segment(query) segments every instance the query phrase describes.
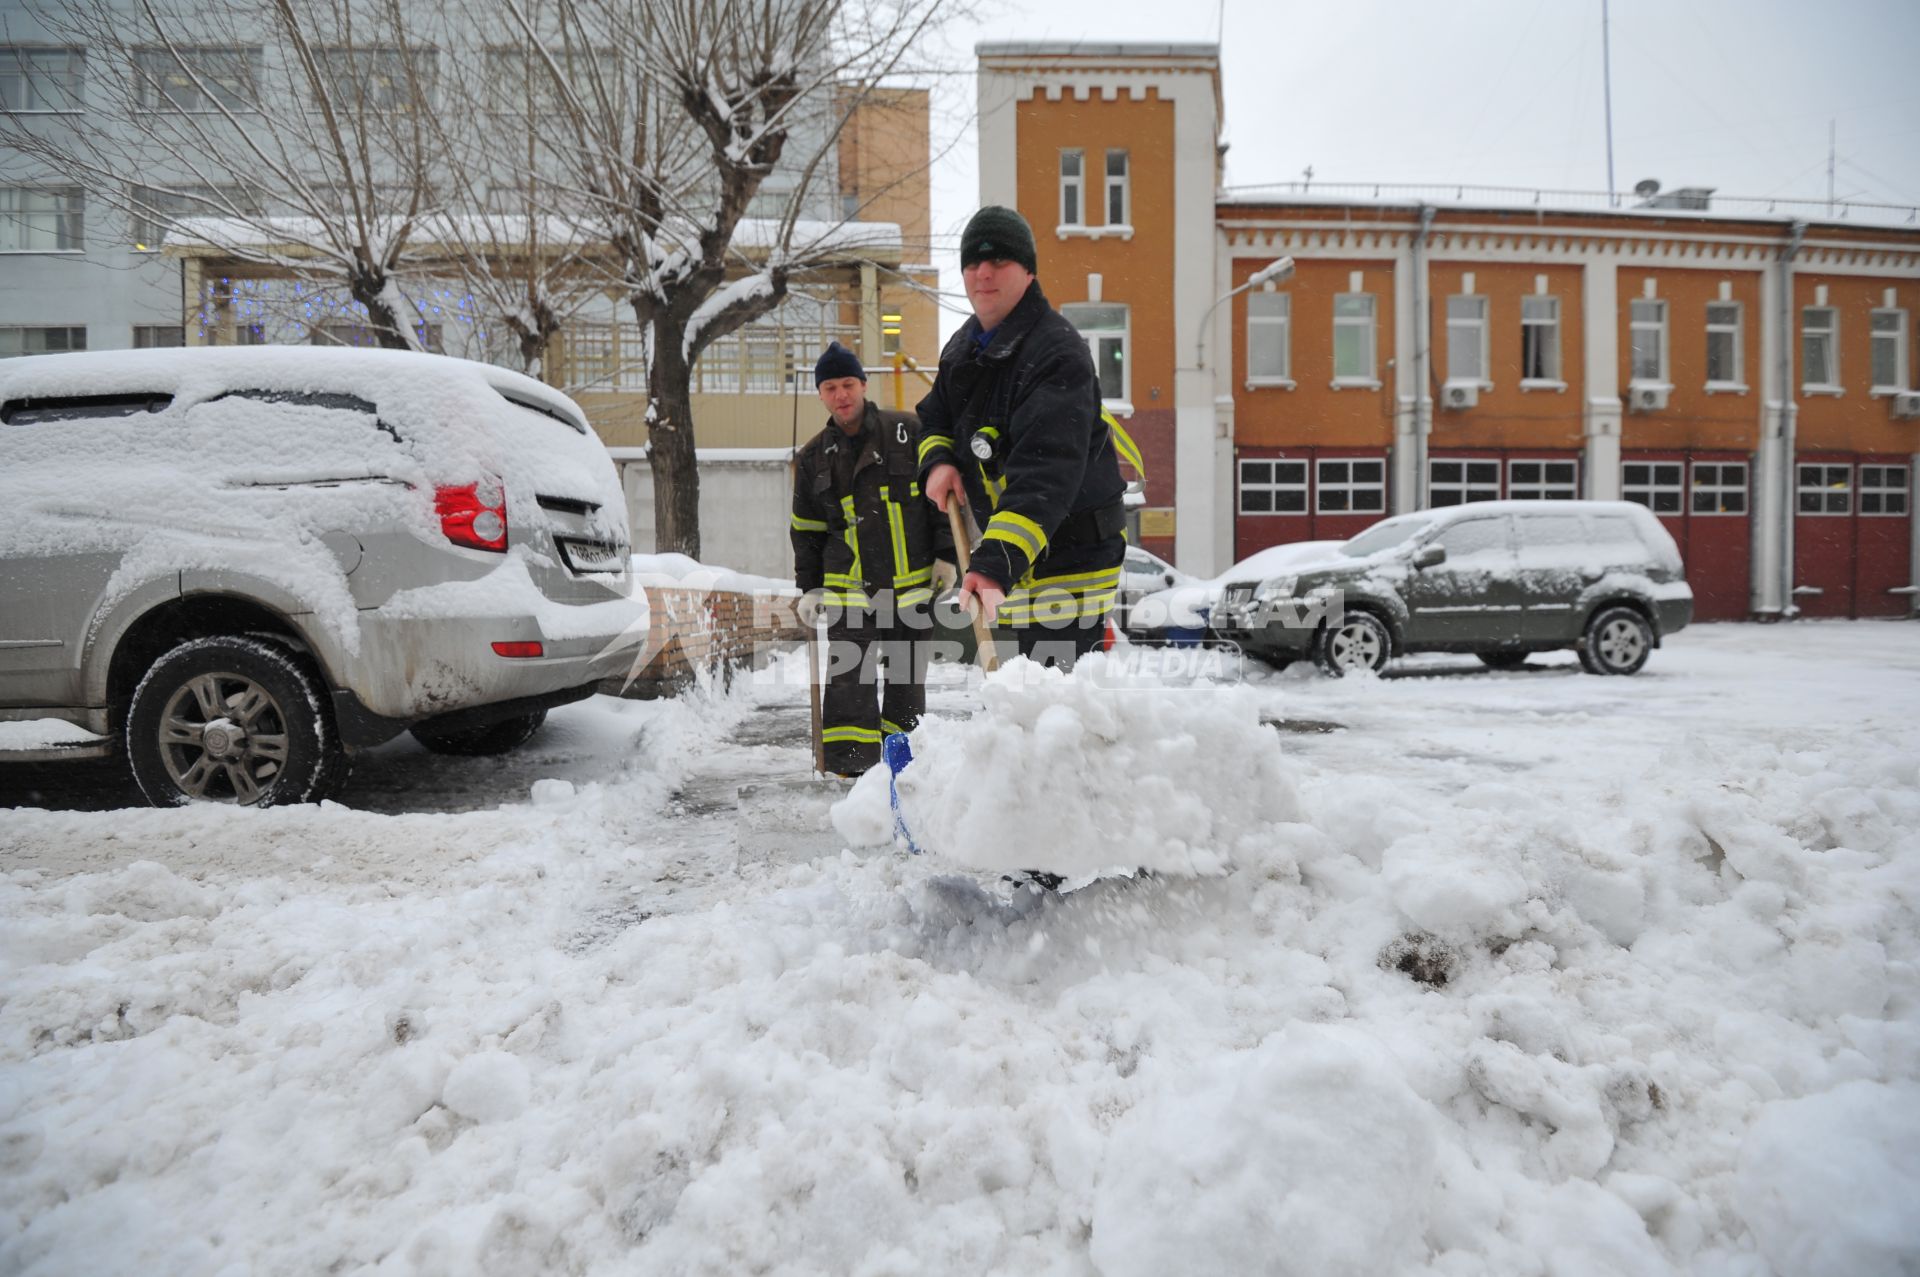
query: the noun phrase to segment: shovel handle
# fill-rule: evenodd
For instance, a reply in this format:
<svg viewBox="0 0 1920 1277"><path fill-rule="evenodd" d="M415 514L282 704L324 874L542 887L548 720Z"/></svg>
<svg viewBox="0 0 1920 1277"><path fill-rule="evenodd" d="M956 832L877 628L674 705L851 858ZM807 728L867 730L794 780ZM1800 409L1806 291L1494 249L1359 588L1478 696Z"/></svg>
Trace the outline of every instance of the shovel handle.
<svg viewBox="0 0 1920 1277"><path fill-rule="evenodd" d="M970 546L966 523L958 499L949 493L946 507L954 542L958 571L962 582L970 570ZM999 668L997 649L976 599L968 611L976 639L978 663L985 672L991 673Z"/></svg>

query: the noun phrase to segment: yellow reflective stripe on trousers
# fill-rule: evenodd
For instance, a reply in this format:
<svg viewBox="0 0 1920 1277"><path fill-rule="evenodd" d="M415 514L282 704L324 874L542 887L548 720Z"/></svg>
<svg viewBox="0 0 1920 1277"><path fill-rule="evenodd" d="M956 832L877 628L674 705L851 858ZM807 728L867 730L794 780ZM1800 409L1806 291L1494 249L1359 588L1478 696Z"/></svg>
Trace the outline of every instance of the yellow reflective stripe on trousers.
<svg viewBox="0 0 1920 1277"><path fill-rule="evenodd" d="M940 448L954 450L954 441L951 437L936 435L931 435L921 440L917 453L918 463L923 466L932 452Z"/></svg>
<svg viewBox="0 0 1920 1277"><path fill-rule="evenodd" d="M888 734L903 733L908 730L882 717L881 722L883 734Z"/></svg>
<svg viewBox="0 0 1920 1277"><path fill-rule="evenodd" d="M822 732L823 743L863 743L880 744L883 735L879 729L850 726L826 727Z"/></svg>
<svg viewBox="0 0 1920 1277"><path fill-rule="evenodd" d="M996 621L1001 624L1020 625L1041 621L1096 617L1105 614L1112 606L1118 593L1121 568L1116 567L1091 572L1041 578L1029 578L1013 591L1002 604Z"/></svg>
<svg viewBox="0 0 1920 1277"><path fill-rule="evenodd" d="M930 586L922 586L897 591L895 601L897 607L906 607L930 601L934 595Z"/></svg>
<svg viewBox="0 0 1920 1277"><path fill-rule="evenodd" d="M793 529L803 531L825 532L828 528L827 522L820 520L805 519L797 514L791 514L790 521Z"/></svg>
<svg viewBox="0 0 1920 1277"><path fill-rule="evenodd" d="M1109 428L1116 450L1120 457L1131 465L1143 480L1146 476L1146 470L1138 446L1121 424L1112 414L1103 408L1100 418Z"/></svg>
<svg viewBox="0 0 1920 1277"><path fill-rule="evenodd" d="M1023 550L1029 562L1037 561L1044 552L1047 545L1047 535L1036 521L1012 511L998 511L990 518L982 536L982 543L995 540L1007 542Z"/></svg>

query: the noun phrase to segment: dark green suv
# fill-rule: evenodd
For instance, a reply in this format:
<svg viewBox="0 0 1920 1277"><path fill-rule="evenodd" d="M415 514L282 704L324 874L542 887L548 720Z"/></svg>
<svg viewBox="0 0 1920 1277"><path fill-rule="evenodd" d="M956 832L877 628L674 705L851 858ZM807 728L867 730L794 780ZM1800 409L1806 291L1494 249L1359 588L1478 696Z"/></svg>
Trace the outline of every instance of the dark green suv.
<svg viewBox="0 0 1920 1277"><path fill-rule="evenodd" d="M1268 579L1228 582L1211 621L1216 635L1279 667L1309 655L1329 674L1382 669L1394 655L1428 651L1472 653L1494 669L1519 666L1531 652L1573 648L1588 672L1631 675L1643 667L1652 649L1691 620L1692 597L1674 541L1646 507L1624 502L1504 501L1429 510L1387 519L1332 550L1328 557Z"/></svg>

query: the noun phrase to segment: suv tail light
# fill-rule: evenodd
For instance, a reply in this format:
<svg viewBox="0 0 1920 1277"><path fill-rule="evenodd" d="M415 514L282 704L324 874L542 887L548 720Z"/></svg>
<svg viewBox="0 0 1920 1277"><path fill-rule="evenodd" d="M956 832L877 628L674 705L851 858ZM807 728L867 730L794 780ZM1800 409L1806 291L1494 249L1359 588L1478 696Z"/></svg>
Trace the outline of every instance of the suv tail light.
<svg viewBox="0 0 1920 1277"><path fill-rule="evenodd" d="M436 487L435 492L435 510L440 520L444 535L454 544L481 550L504 552L508 544L506 499L503 485L496 480L485 480L472 484Z"/></svg>

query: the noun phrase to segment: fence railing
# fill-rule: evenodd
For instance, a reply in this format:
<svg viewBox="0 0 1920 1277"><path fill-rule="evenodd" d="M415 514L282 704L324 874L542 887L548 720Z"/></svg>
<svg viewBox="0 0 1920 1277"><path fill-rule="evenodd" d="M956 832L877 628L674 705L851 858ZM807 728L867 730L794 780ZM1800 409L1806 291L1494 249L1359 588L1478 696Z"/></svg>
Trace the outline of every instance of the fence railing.
<svg viewBox="0 0 1920 1277"><path fill-rule="evenodd" d="M752 326L717 340L699 355L692 372L691 391L704 394L774 394L811 393L813 366L829 342L836 341L862 355L859 328L819 324L803 326ZM631 322L574 322L560 336L555 379L573 392L646 392L646 331Z"/></svg>
<svg viewBox="0 0 1920 1277"><path fill-rule="evenodd" d="M1223 187L1221 196L1236 202L1280 201L1302 197L1407 203L1421 202L1475 204L1569 210L1701 211L1762 217L1792 217L1825 221L1851 221L1875 225L1920 224L1920 205L1883 204L1853 200L1818 200L1709 194L1702 209L1683 204L1652 205L1635 193L1466 184L1374 183L1294 181ZM1663 198L1678 201L1680 190L1666 191Z"/></svg>

